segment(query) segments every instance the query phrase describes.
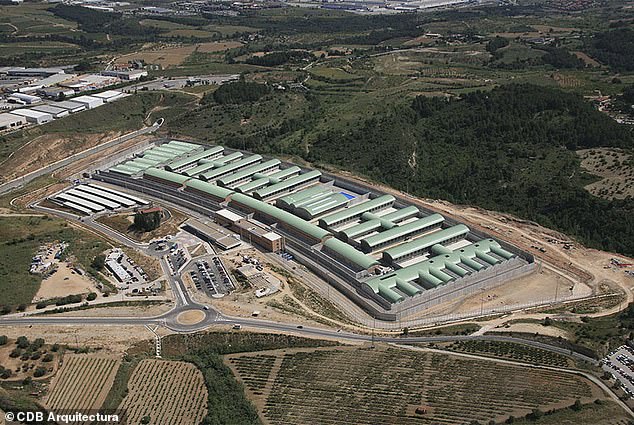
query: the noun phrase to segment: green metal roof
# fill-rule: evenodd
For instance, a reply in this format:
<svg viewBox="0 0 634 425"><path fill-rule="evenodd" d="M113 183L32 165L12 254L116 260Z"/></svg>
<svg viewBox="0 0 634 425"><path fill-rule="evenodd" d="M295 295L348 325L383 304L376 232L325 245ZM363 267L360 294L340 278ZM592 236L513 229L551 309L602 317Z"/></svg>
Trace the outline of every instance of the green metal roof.
<svg viewBox="0 0 634 425"><path fill-rule="evenodd" d="M397 288L407 295L411 288L417 289L410 283L414 282L419 286L425 289L432 289L453 280L452 276L447 273L443 272L444 268L460 276L464 276L474 270L478 270L488 267L474 261L474 257L486 262L483 258L489 257L490 265L500 262L486 253L493 252L505 258L510 258L514 255L506 251L494 239L485 239L453 251L441 245L432 245L432 252L439 254L425 261L424 261L369 280L363 283L369 287L375 293L382 296L392 303L403 300L403 297L392 289Z"/></svg>
<svg viewBox="0 0 634 425"><path fill-rule="evenodd" d="M253 180L235 187L236 190L242 193L246 193L255 190L259 189L268 185L279 183L283 179L293 175L299 174L302 170L296 166L291 166L291 167L284 169L270 175L266 176L257 174L253 175Z"/></svg>
<svg viewBox="0 0 634 425"><path fill-rule="evenodd" d="M134 174L136 174L136 172L125 168L126 167L120 166L116 166L109 169L109 171L110 171L126 175L130 176Z"/></svg>
<svg viewBox="0 0 634 425"><path fill-rule="evenodd" d="M332 193L325 197L313 200L307 203L302 203L305 201L299 201L304 205L295 209L294 213L305 219L312 219L317 216L337 208L342 207L349 203L350 199L340 193Z"/></svg>
<svg viewBox="0 0 634 425"><path fill-rule="evenodd" d="M390 229L362 239L361 243L362 249L366 252L371 252L376 246L381 245L424 229L441 223L444 221L444 217L439 214L432 214L432 215L401 225L395 226Z"/></svg>
<svg viewBox="0 0 634 425"><path fill-rule="evenodd" d="M450 239L461 236L466 236L469 232L469 228L463 224L460 224L423 236L419 238L392 248L383 252L383 259L388 262L391 263L403 257L424 249L432 247L433 245L440 244Z"/></svg>
<svg viewBox="0 0 634 425"><path fill-rule="evenodd" d="M142 164L146 164L149 166L153 166L158 164L162 162L162 161L156 159L138 158L134 160L135 163Z"/></svg>
<svg viewBox="0 0 634 425"><path fill-rule="evenodd" d="M277 192L285 190L292 187L315 179L321 177L321 172L316 170L312 170L312 171L289 178L279 183L269 186L265 188L254 191L252 195L258 199L264 199L268 197Z"/></svg>
<svg viewBox="0 0 634 425"><path fill-rule="evenodd" d="M193 143L180 141L178 140L172 140L168 143L172 145L178 145L187 147L191 147L192 149L196 149L202 147L200 144Z"/></svg>
<svg viewBox="0 0 634 425"><path fill-rule="evenodd" d="M271 159L271 160L258 164L247 167L228 176L223 177L217 180L218 184L222 186L227 186L232 184L235 182L249 177L256 173L265 171L278 166L281 164L281 161L277 159Z"/></svg>
<svg viewBox="0 0 634 425"><path fill-rule="evenodd" d="M228 155L212 160L204 160L206 159L199 160L199 165L190 169L183 171L183 175L184 174L191 176L195 176L213 168L220 167L232 161L237 159L242 158L243 154L240 152L235 152Z"/></svg>
<svg viewBox="0 0 634 425"><path fill-rule="evenodd" d="M281 197L276 200L276 206L284 208L290 208L294 203L312 196L316 194L322 194L326 192L331 192L322 186L317 185Z"/></svg>
<svg viewBox="0 0 634 425"><path fill-rule="evenodd" d="M164 162L170 160L174 158L174 155L169 153L158 151L153 150L155 149L149 149L151 150L144 151L143 154L144 157L148 155L157 158L163 158Z"/></svg>
<svg viewBox="0 0 634 425"><path fill-rule="evenodd" d="M164 180L181 185L190 179L190 177L184 176L180 174L160 169L156 168L149 168L144 172L144 176L150 176Z"/></svg>
<svg viewBox="0 0 634 425"><path fill-rule="evenodd" d="M182 151L167 147L164 145L156 147L155 147L151 149L151 152L156 153L164 153L170 155L174 156L172 157L183 155Z"/></svg>
<svg viewBox="0 0 634 425"><path fill-rule="evenodd" d="M231 190L206 182L196 179L191 179L185 183L186 190L190 188L198 190L213 196L220 199L224 199L235 192Z"/></svg>
<svg viewBox="0 0 634 425"><path fill-rule="evenodd" d="M344 240L350 240L362 235L369 233L382 228L387 230L395 226L396 222L413 217L419 214L420 212L418 208L414 206L409 206L381 216L380 217L370 213L366 213L362 214L362 219L371 216L372 218L368 220L340 231L338 234Z"/></svg>
<svg viewBox="0 0 634 425"><path fill-rule="evenodd" d="M211 148L179 160L173 161L166 165L166 169L170 171L192 164L198 161L198 160L208 158L212 156L221 154L223 152L224 148L220 146L216 146Z"/></svg>
<svg viewBox="0 0 634 425"><path fill-rule="evenodd" d="M269 216L310 236L318 240L322 239L326 236L330 235L330 233L290 213L280 209L267 203L253 198L247 195L235 193L231 197L231 203L235 202L243 205L253 210Z"/></svg>
<svg viewBox="0 0 634 425"><path fill-rule="evenodd" d="M371 200L366 201L332 214L322 217L319 221L319 226L326 228L335 225L340 222L349 220L355 218L372 209L378 207L386 207L393 204L396 199L390 195L383 195Z"/></svg>
<svg viewBox="0 0 634 425"><path fill-rule="evenodd" d="M350 245L335 238L331 237L322 244L341 256L363 269L367 269L379 263L378 261L371 257L359 251Z"/></svg>
<svg viewBox="0 0 634 425"><path fill-rule="evenodd" d="M198 176L201 179L205 181L214 180L223 176L229 173L231 173L251 165L259 162L262 160L262 156L257 154L242 159L238 161L227 164L209 171L205 173Z"/></svg>
<svg viewBox="0 0 634 425"><path fill-rule="evenodd" d="M171 142L169 143L158 146L160 147L164 147L171 150L184 154L192 151L196 149L193 147L179 145L173 144Z"/></svg>

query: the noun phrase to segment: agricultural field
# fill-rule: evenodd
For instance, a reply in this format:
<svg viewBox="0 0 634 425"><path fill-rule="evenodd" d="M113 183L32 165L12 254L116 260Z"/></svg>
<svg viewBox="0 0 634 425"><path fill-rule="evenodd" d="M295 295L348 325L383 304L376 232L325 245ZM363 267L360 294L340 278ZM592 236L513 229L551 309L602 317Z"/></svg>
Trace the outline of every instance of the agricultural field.
<svg viewBox="0 0 634 425"><path fill-rule="evenodd" d="M23 336L14 339L8 339L5 335L0 335L0 383L4 380L17 381L21 381L28 378L38 380L47 379L54 373L57 368L61 353L58 345L47 345L42 337L31 340Z"/></svg>
<svg viewBox="0 0 634 425"><path fill-rule="evenodd" d="M606 397L600 389L585 379L567 373L527 368L488 361L469 359L448 355L379 347L375 349L350 347L337 349L291 350L238 354L225 356L225 362L245 386L248 396L255 404L265 422L272 424L305 423L343 423L352 416L358 424L460 424L478 421L485 423L490 421L503 422L510 416L522 417L537 409L545 410L566 408L579 399L583 406ZM614 422L627 418L624 412L619 411L611 418Z"/></svg>
<svg viewBox="0 0 634 425"><path fill-rule="evenodd" d="M539 364L560 367L573 367L574 363L570 358L562 355L533 347L513 343L492 341L460 341L447 345L445 348L449 350L507 359L532 364Z"/></svg>
<svg viewBox="0 0 634 425"><path fill-rule="evenodd" d="M120 362L116 358L77 354L65 356L63 365L52 381L50 391L44 399L45 405L54 411L69 410L95 410L101 408L106 396L112 385Z"/></svg>
<svg viewBox="0 0 634 425"><path fill-rule="evenodd" d="M119 408L130 424L149 423L156 425L185 425L201 423L207 412L207 391L202 374L192 363L147 359L140 362L134 371L128 383L128 391Z"/></svg>

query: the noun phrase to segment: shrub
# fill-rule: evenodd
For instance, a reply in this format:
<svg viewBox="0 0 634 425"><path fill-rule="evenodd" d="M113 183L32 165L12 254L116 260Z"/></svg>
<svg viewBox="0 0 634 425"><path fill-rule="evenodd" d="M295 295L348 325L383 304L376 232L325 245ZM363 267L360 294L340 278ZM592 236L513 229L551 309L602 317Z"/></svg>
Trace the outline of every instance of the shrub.
<svg viewBox="0 0 634 425"><path fill-rule="evenodd" d="M34 372L33 376L37 378L38 377L44 376L46 373L46 369L42 367L38 367Z"/></svg>
<svg viewBox="0 0 634 425"><path fill-rule="evenodd" d="M88 301L92 301L96 299L97 298L97 294L93 292L92 292L88 294L86 300Z"/></svg>
<svg viewBox="0 0 634 425"><path fill-rule="evenodd" d="M5 335L0 335L0 346L5 345L6 345L8 341L8 337Z"/></svg>

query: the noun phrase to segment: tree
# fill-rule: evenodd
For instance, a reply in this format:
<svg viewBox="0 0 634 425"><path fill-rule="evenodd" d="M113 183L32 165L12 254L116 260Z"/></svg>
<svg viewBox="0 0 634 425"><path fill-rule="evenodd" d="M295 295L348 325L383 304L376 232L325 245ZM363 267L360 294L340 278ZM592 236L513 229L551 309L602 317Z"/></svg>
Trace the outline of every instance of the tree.
<svg viewBox="0 0 634 425"><path fill-rule="evenodd" d="M498 50L509 45L509 40L505 38L498 36L496 36L496 37L492 39L487 43L486 50L490 52L490 53L494 53Z"/></svg>
<svg viewBox="0 0 634 425"><path fill-rule="evenodd" d="M3 315L5 315L11 313L12 309L11 306L7 305L4 305L0 310L0 314Z"/></svg>
<svg viewBox="0 0 634 425"><path fill-rule="evenodd" d="M33 376L37 378L45 375L47 371L46 369L42 367L38 367L34 372Z"/></svg>
<svg viewBox="0 0 634 425"><path fill-rule="evenodd" d="M86 300L88 301L92 301L96 299L97 298L97 294L93 292L92 292L88 294Z"/></svg>
<svg viewBox="0 0 634 425"><path fill-rule="evenodd" d="M6 345L8 341L8 337L5 335L0 335L0 346L5 345Z"/></svg>
<svg viewBox="0 0 634 425"><path fill-rule="evenodd" d="M160 226L161 218L161 211L154 211L146 213L140 211L135 214L134 219L134 228L139 231L144 232L148 232L156 229Z"/></svg>
<svg viewBox="0 0 634 425"><path fill-rule="evenodd" d="M106 259L105 255L101 254L99 254L94 257L92 261L90 267L98 271L100 271L104 268Z"/></svg>
<svg viewBox="0 0 634 425"><path fill-rule="evenodd" d="M552 324L552 319L550 317L546 317L543 322L543 326L551 326Z"/></svg>
<svg viewBox="0 0 634 425"><path fill-rule="evenodd" d="M17 306L16 309L18 312L22 312L26 310L27 307L26 304L21 304Z"/></svg>
<svg viewBox="0 0 634 425"><path fill-rule="evenodd" d="M574 411L578 411L582 410L582 406L583 407L581 402L580 399L576 399L574 403L571 407L572 410Z"/></svg>
<svg viewBox="0 0 634 425"><path fill-rule="evenodd" d="M25 336L19 336L16 341L16 346L17 344L18 348L24 349L28 348L30 344L27 337Z"/></svg>
<svg viewBox="0 0 634 425"><path fill-rule="evenodd" d="M42 361L45 362L51 362L54 358L53 354L49 353L48 353L43 357Z"/></svg>

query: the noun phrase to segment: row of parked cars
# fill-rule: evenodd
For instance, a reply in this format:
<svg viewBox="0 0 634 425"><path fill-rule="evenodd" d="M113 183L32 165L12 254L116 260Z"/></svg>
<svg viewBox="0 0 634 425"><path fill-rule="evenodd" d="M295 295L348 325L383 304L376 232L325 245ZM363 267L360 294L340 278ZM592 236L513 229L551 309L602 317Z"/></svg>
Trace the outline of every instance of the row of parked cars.
<svg viewBox="0 0 634 425"><path fill-rule="evenodd" d="M634 360L628 356L621 354L616 355L617 364L610 359L620 351L624 350L633 355L634 357L634 349L626 345L624 345L609 353L609 355L600 362L612 370L611 375L616 380L620 380L616 374L620 375L623 379L627 380L630 384L634 385L634 374L631 373L634 371ZM624 390L630 397L634 397L634 392L626 386L622 386ZM627 368L626 371L621 365Z"/></svg>

